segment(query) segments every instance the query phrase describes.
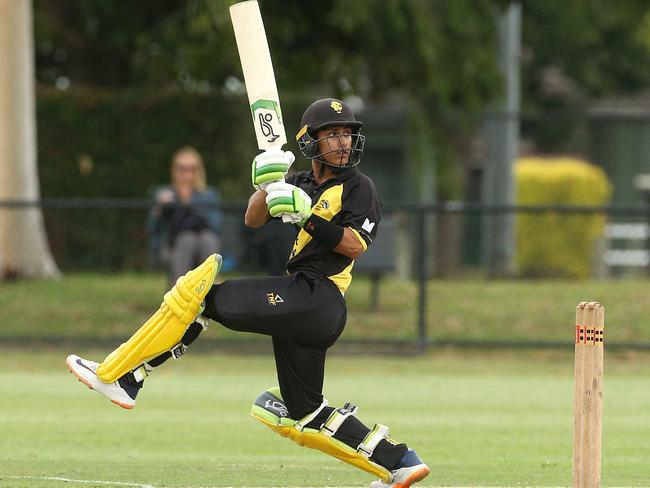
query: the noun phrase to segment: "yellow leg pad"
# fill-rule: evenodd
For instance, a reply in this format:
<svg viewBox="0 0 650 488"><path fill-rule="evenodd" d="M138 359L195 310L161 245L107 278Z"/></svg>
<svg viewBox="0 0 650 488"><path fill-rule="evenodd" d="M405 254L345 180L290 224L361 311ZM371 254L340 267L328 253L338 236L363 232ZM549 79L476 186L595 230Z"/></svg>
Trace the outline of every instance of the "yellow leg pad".
<svg viewBox="0 0 650 488"><path fill-rule="evenodd" d="M318 430L306 428L302 431L295 428L296 421L287 417L281 417L262 407L256 399L251 411L252 416L266 425L281 436L289 438L301 446L316 449L378 477L388 483L392 477L391 473L386 468L373 462L346 444L323 434ZM279 388L273 388L266 391L273 394L281 401L279 394ZM258 399L262 397L263 393Z"/></svg>
<svg viewBox="0 0 650 488"><path fill-rule="evenodd" d="M202 302L213 284L222 262L221 256L214 254L209 257L199 266L180 277L170 291L166 293L159 309L127 342L122 344L105 358L96 371L101 380L108 383L113 382L144 362L169 350L178 343L189 326L202 311Z"/></svg>

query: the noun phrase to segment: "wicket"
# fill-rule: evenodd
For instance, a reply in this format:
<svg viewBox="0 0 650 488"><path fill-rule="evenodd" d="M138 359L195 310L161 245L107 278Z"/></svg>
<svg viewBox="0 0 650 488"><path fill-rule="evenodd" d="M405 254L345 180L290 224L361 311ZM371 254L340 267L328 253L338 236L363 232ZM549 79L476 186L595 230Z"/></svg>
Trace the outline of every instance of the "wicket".
<svg viewBox="0 0 650 488"><path fill-rule="evenodd" d="M576 308L575 347L574 435L573 460L573 488L599 488L601 484L601 448L602 426L604 323L604 307L596 302L581 302Z"/></svg>

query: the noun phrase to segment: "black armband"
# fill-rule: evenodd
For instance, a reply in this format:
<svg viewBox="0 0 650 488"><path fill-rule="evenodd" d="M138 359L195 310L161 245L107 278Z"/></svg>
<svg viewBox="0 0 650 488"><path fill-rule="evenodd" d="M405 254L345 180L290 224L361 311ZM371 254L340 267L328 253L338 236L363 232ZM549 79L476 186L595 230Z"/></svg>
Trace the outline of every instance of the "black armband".
<svg viewBox="0 0 650 488"><path fill-rule="evenodd" d="M318 215L312 214L304 223L303 228L308 234L330 249L335 248L342 240L344 233L344 228L324 219Z"/></svg>

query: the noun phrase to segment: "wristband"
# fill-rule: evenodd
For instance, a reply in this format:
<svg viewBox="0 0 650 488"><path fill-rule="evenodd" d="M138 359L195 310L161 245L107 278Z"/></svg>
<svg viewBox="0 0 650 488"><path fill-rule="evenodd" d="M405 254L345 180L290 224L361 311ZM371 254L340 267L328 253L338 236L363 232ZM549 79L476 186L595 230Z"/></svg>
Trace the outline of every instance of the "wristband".
<svg viewBox="0 0 650 488"><path fill-rule="evenodd" d="M303 229L310 235L328 248L331 249L335 248L342 240L344 233L344 228L329 221L317 215L313 214L304 222Z"/></svg>

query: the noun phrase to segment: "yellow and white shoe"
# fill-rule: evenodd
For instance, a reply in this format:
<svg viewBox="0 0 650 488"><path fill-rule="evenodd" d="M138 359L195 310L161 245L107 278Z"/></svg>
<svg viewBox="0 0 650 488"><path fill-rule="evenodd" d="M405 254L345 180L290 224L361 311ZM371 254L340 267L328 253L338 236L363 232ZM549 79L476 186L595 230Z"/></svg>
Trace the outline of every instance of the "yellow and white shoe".
<svg viewBox="0 0 650 488"><path fill-rule="evenodd" d="M136 386L128 385L125 383L121 384L119 379L111 383L105 383L98 378L96 371L100 363L84 359L74 354L68 356L66 360L67 369L81 382L89 388L102 394L114 403L125 409L132 409L135 405L135 400L140 388Z"/></svg>

